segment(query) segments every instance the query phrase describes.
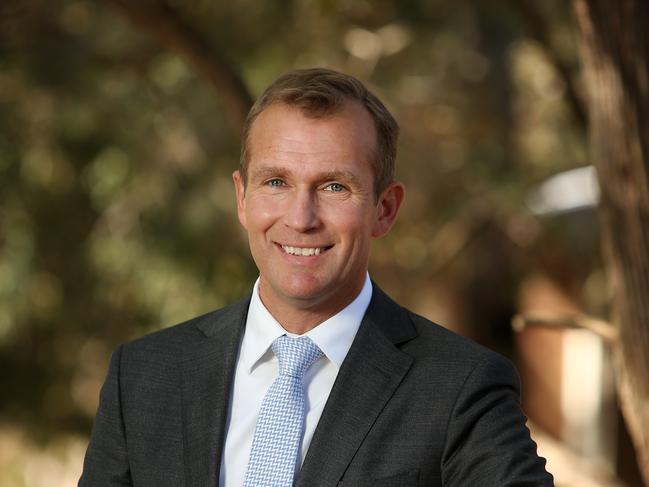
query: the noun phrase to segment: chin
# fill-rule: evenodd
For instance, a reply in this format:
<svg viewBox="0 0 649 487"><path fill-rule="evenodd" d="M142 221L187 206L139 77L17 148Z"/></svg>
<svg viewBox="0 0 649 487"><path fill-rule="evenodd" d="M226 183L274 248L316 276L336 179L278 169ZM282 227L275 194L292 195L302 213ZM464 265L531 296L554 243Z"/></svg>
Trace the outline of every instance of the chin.
<svg viewBox="0 0 649 487"><path fill-rule="evenodd" d="M305 287L304 285L300 287L291 287L287 289L284 289L284 293L287 298L300 301L307 301L316 300L323 294L323 290L318 287L314 286Z"/></svg>
<svg viewBox="0 0 649 487"><path fill-rule="evenodd" d="M309 279L307 280L298 278L293 280L285 285L281 287L282 292L287 298L298 301L318 301L326 292L327 287L320 282L314 279Z"/></svg>

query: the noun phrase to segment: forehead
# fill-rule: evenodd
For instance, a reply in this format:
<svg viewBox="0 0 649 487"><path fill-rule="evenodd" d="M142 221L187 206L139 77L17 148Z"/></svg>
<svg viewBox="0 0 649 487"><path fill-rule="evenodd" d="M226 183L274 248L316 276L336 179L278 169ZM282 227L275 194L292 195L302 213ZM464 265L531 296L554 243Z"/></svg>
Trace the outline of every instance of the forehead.
<svg viewBox="0 0 649 487"><path fill-rule="evenodd" d="M328 159L332 161L343 160L354 163L369 163L375 156L377 144L377 136L373 120L365 108L358 102L350 101L331 114L321 117L313 117L303 112L300 108L278 103L270 106L260 113L252 125L249 135L248 146L248 159L251 166L258 162L270 159L290 159L300 158L305 162L312 160L324 161Z"/></svg>

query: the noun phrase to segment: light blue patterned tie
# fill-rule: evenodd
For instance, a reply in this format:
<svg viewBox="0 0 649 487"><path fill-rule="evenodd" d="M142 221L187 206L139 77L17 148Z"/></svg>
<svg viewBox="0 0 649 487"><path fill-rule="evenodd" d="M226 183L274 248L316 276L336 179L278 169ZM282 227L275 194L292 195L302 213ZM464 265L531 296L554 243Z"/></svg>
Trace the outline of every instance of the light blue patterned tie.
<svg viewBox="0 0 649 487"><path fill-rule="evenodd" d="M244 487L288 487L293 485L298 459L298 454L303 434L305 419L305 395L302 380L305 373L314 362L323 355L320 349L308 337L290 338L284 334L273 342L272 349L279 361L279 374L268 390L263 400L257 422L244 483Z"/></svg>

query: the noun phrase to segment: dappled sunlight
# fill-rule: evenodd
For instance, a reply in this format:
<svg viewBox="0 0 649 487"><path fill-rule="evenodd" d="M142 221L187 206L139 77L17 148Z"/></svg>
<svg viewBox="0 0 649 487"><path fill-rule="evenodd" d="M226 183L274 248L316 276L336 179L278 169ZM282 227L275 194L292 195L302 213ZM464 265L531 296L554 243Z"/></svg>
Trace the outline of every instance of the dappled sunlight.
<svg viewBox="0 0 649 487"><path fill-rule="evenodd" d="M249 292L258 273L236 215L232 172L239 167L240 127L248 105L273 78L292 68L327 66L359 77L384 100L401 125L396 177L406 184L406 202L391 233L373 243L370 276L403 306L514 359L521 372L524 406L559 486L618 486L617 453L630 444L618 419L610 347L611 286L603 267L596 210L599 194L587 143L575 26L566 2L398 2L335 1L303 2L168 2L167 9L183 21L202 49L195 50L160 31L160 23L136 24L106 2L56 0L0 9L0 43L3 55L0 73L0 362L7 379L0 408L0 485L10 487L75 486L111 352L119 344L231 303ZM524 4L529 4L545 30L541 33ZM608 481L588 483L604 471ZM162 3L129 4L152 9ZM578 329L584 322L595 323L594 329ZM596 333L602 322L609 335Z"/></svg>

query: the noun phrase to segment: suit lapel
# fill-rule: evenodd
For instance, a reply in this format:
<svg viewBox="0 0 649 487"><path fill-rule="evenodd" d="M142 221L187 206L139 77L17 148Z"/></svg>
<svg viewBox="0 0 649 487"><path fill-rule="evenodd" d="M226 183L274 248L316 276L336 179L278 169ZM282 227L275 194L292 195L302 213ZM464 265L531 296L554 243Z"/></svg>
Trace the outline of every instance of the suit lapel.
<svg viewBox="0 0 649 487"><path fill-rule="evenodd" d="M315 432L298 479L297 487L307 487L337 484L377 417L390 399L410 367L413 359L394 345L414 338L417 334L405 311L390 299L374 284L373 297L349 352L341 367Z"/></svg>
<svg viewBox="0 0 649 487"><path fill-rule="evenodd" d="M249 302L248 298L213 314L205 315L196 325L201 336L185 350L181 365L182 412L186 485L213 487L218 484L219 473L230 393L239 345L244 328Z"/></svg>

